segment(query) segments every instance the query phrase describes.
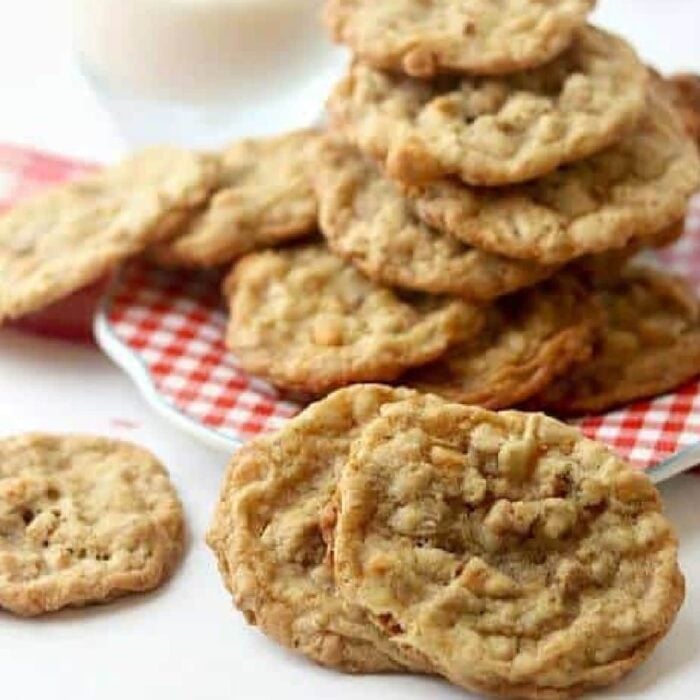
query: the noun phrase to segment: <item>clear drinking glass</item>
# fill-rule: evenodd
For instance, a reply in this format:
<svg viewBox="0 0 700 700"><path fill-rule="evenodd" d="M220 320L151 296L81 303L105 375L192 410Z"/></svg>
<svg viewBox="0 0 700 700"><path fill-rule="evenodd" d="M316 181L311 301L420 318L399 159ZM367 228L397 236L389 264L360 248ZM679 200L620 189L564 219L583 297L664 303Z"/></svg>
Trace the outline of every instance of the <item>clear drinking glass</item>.
<svg viewBox="0 0 700 700"><path fill-rule="evenodd" d="M330 45L318 20L323 0L72 0L75 49L84 70L130 144L171 143L195 147L213 147L241 135L262 135L313 123L320 115L325 97L344 62L340 51Z"/></svg>

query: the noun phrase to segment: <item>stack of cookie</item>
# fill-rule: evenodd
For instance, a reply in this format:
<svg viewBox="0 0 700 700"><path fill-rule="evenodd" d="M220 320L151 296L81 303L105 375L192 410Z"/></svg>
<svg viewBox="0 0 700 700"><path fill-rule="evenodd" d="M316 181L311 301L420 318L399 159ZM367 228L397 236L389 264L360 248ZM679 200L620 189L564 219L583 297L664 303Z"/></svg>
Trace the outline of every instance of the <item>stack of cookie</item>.
<svg viewBox="0 0 700 700"><path fill-rule="evenodd" d="M248 443L233 456L208 537L223 578L239 609L273 639L323 665L355 673L404 672L439 674L465 689L506 697L563 699L615 682L644 660L668 631L684 598L684 581L677 562L678 540L661 511L660 496L649 481L601 445L585 439L577 430L540 414L496 413L408 390L376 385L358 385L337 391L308 408L277 432Z"/></svg>
<svg viewBox="0 0 700 700"><path fill-rule="evenodd" d="M617 404L670 389L700 373L699 304L687 286L662 272L626 263L640 248L666 245L681 235L688 199L700 184L698 155L674 108L668 86L645 67L625 40L586 23L591 0L543 3L378 3L367 0L328 0L325 16L335 38L352 48L356 58L328 101L331 134L324 141L315 171L320 223L328 249L382 288L475 304L483 317L436 361L401 375L400 382L465 402L500 408L524 402L564 414L603 410ZM242 350L250 336L242 339L235 304L230 339L236 352ZM266 374L283 387L319 389L305 381L289 381L271 371ZM676 93L690 127L691 102ZM232 289L251 284L243 274L234 277ZM335 346L347 341L336 319ZM315 322L332 321L319 310ZM346 306L343 315L359 318ZM414 367L417 348L410 344Z"/></svg>

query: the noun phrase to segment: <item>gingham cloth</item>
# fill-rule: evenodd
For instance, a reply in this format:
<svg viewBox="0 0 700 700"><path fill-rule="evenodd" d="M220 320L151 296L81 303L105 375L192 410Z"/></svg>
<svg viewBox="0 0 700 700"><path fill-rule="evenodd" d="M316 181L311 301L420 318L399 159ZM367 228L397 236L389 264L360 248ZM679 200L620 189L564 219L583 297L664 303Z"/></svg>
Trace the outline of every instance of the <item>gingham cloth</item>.
<svg viewBox="0 0 700 700"><path fill-rule="evenodd" d="M113 285L106 307L107 321L114 336L139 358L164 402L188 418L227 436L245 438L278 427L300 407L280 399L271 387L241 371L223 343L225 316L220 294L220 274L173 274L141 263L131 263L123 269ZM692 382L678 391L652 401L640 402L604 416L584 419L578 423L585 434L608 444L641 468L648 468L682 448L700 440L700 382ZM0 145L0 207L49 184L59 182L91 169L89 165L24 149ZM691 280L700 294L700 199L696 199L689 214L686 234L680 242L656 257L667 267Z"/></svg>

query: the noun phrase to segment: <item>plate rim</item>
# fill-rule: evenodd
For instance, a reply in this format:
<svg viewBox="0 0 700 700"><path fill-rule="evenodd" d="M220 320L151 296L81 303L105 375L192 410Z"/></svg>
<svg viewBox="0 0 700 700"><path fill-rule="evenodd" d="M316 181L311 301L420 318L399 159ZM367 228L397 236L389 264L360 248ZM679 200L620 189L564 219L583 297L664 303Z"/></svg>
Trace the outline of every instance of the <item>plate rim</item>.
<svg viewBox="0 0 700 700"><path fill-rule="evenodd" d="M114 331L109 319L109 312L113 304L115 293L123 278L123 267L113 277L99 302L92 324L96 343L112 362L116 365L132 380L140 394L157 413L175 426L209 447L231 454L244 443L243 439L225 435L213 428L206 426L177 408L167 401L158 389L145 363Z"/></svg>

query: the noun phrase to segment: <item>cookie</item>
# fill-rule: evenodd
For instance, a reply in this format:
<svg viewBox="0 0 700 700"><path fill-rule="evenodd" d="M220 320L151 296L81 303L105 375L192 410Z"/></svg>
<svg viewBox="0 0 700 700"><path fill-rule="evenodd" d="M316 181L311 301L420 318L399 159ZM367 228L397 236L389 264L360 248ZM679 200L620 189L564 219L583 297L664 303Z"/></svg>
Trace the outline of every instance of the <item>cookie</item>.
<svg viewBox="0 0 700 700"><path fill-rule="evenodd" d="M660 496L646 475L635 471L603 445L586 439L575 429L539 414L497 413L423 396L383 407L380 416L364 428L341 472L334 541L335 581L347 599L363 607L390 640L423 653L450 681L467 689L505 697L558 699L574 697L586 689L614 683L644 660L669 629L684 598L684 581L677 562L678 544L673 528L663 515Z"/></svg>
<svg viewBox="0 0 700 700"><path fill-rule="evenodd" d="M467 245L425 224L417 217L412 202L403 195L394 183L382 176L374 164L365 159L352 147L328 140L324 145L317 167L316 184L319 201L319 222L329 246L333 251L359 268L364 274L382 284L437 294L448 294L472 300L488 300L530 285L554 273L555 268L507 258L491 254Z"/></svg>
<svg viewBox="0 0 700 700"><path fill-rule="evenodd" d="M0 218L0 322L32 312L64 297L108 273L124 259L138 253L168 232L164 224L177 212L190 211L204 201L218 180L218 163L211 157L173 148L147 149L102 172L51 190L21 203Z"/></svg>
<svg viewBox="0 0 700 700"><path fill-rule="evenodd" d="M19 615L33 616L67 607L105 602L126 594L150 590L158 586L171 574L182 554L184 542L184 523L181 505L164 468L149 452L130 444L100 437L29 434L0 440L0 607Z"/></svg>
<svg viewBox="0 0 700 700"><path fill-rule="evenodd" d="M236 142L221 154L222 175L217 190L200 212L175 224L171 229L172 239L152 250L152 257L160 264L181 267L210 267L224 264L252 250L278 245L314 232L317 222L317 206L310 180L310 168L318 134L313 130L302 130L271 138L248 139Z"/></svg>
<svg viewBox="0 0 700 700"><path fill-rule="evenodd" d="M362 426L378 414L381 405L407 397L411 393L378 386L357 386L339 391L305 410L274 434L255 439L238 450L230 463L207 540L217 558L221 575L236 604L248 620L273 639L323 665L349 672L375 672L405 670L429 671L417 654L413 659L383 637L359 607L345 603L338 595L324 541L324 511L334 495L339 470Z"/></svg>
<svg viewBox="0 0 700 700"><path fill-rule="evenodd" d="M443 76L429 82L383 72L357 62L332 93L328 103L332 124L363 151L381 162L391 177L408 184L419 184L448 175L458 176L466 183L479 186L512 184L545 175L563 164L582 159L609 146L634 127L644 108L648 74L630 47L621 39L591 26L579 32L570 49L542 68L498 78Z"/></svg>
<svg viewBox="0 0 700 700"><path fill-rule="evenodd" d="M495 3L488 0L473 0L457 2L427 3L422 0L402 0L388 3L371 0L328 0L324 13L325 23L335 41L348 45L359 59L376 67L408 74L415 77L429 78L441 72L461 72L489 75L520 71L547 63L570 45L575 31L584 25L588 14L594 8L595 0L511 0Z"/></svg>
<svg viewBox="0 0 700 700"><path fill-rule="evenodd" d="M400 379L401 384L426 392L440 395L450 400L495 409L517 405L542 390L576 363L585 361L590 357L594 334L600 322L600 309L589 294L573 275L562 273L548 281L499 300L488 308L485 326L477 336L450 350L443 358L427 366L418 368Z"/></svg>
<svg viewBox="0 0 700 700"><path fill-rule="evenodd" d="M599 338L594 346L592 357L532 399L531 406L561 415L598 413L634 400L651 397L667 392L700 375L700 302L685 282L662 271L636 264L627 266L616 280L609 280L598 289L597 296L604 310L604 319Z"/></svg>
<svg viewBox="0 0 700 700"><path fill-rule="evenodd" d="M632 260L645 258L650 249L661 249L671 245L679 240L685 231L685 219L681 219L671 226L650 237L639 239L635 238L631 244L621 250L614 250L599 254L586 256L578 259L569 265L568 269L576 274L591 287L608 284L611 280L614 284L623 273L623 271Z"/></svg>
<svg viewBox="0 0 700 700"><path fill-rule="evenodd" d="M687 132L700 148L700 76L696 74L686 73L671 76L663 82L675 106L679 112Z"/></svg>
<svg viewBox="0 0 700 700"><path fill-rule="evenodd" d="M664 230L684 216L689 198L700 186L700 158L668 101L659 91L651 90L648 97L648 107L636 130L607 150L532 182L504 188L472 188L453 180L443 179L412 190L416 212L428 224L454 235L465 242L496 254L535 261L541 264L560 264L582 255L622 248Z"/></svg>
<svg viewBox="0 0 700 700"><path fill-rule="evenodd" d="M460 301L417 294L403 298L394 291L378 286L319 243L280 250L249 254L237 264L224 285L231 313L225 342L245 371L264 377L280 388L312 395L318 395L351 383L366 381L390 381L411 367L430 362L441 355L452 345L477 332L483 320L481 310Z"/></svg>

